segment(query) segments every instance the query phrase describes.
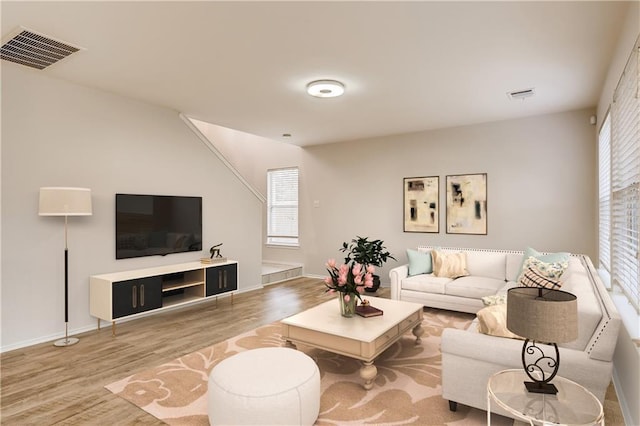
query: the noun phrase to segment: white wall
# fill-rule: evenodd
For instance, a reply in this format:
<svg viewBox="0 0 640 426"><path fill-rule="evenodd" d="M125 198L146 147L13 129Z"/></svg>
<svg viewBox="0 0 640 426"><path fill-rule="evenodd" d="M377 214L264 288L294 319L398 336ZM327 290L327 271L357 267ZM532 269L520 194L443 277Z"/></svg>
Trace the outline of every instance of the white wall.
<svg viewBox="0 0 640 426"><path fill-rule="evenodd" d="M301 156L289 146L255 139L253 144L230 145L232 134L216 133L217 143L224 143L230 158L238 157L240 151L250 152L254 170L264 171L269 168L290 165L300 165L300 250L265 248L263 256L270 259L304 262L305 272L312 274L325 274L324 263L328 257L342 258L343 254L338 250L342 243L358 235L381 239L399 261L387 263L380 273L383 284L388 282L388 269L406 261L406 248L426 243L444 246L519 249L532 246L540 250L579 252L594 257L597 239L593 232L596 196L595 126L589 124L589 117L595 113L589 109L492 123L304 148ZM487 236L446 234L444 198L446 174L488 173L488 232ZM440 176L440 234L403 233L403 177Z"/></svg>
<svg viewBox="0 0 640 426"><path fill-rule="evenodd" d="M592 109L535 117L346 143L339 146L317 146L306 149L305 173L312 177L303 204L303 216L312 218L302 237L314 248L305 254L308 270L322 273L324 259L335 254L341 242L356 235L382 239L401 264L406 261L405 249L426 243L443 246L523 249L529 245L542 250L563 250L594 255L595 236L586 230L592 229L595 180L594 168L595 160L594 127L588 123ZM488 232L486 236L445 234L445 175L468 173L488 173ZM403 177L440 176L440 233L403 233ZM382 270L383 282L388 281L388 269L396 265L393 261ZM311 208L313 200L320 200L320 208Z"/></svg>
<svg viewBox="0 0 640 426"><path fill-rule="evenodd" d="M630 308L628 302L620 295L614 295L613 300L624 319L623 326L619 336L614 357L614 372L616 389L627 424L634 425L640 425L640 348L631 340L640 338L637 331L640 327L640 316ZM599 129L612 102L614 91L622 74L634 44L640 35L640 2L635 1L630 3L626 21L621 31L619 39L610 64L597 109L598 113L598 127ZM594 258L594 262L596 265L598 259Z"/></svg>
<svg viewBox="0 0 640 426"><path fill-rule="evenodd" d="M38 217L38 191L41 186L78 186L92 188L93 216L69 218L70 286L70 330L75 331L96 327L96 320L89 315L89 275L192 261L208 255L208 246L223 241L222 254L239 261L240 291L261 286L261 203L186 126L177 112L49 78L43 73L3 61L2 78L2 288L1 338L2 350L60 337L64 331L63 252L63 218ZM203 238L205 251L115 261L114 202L116 192L203 196Z"/></svg>

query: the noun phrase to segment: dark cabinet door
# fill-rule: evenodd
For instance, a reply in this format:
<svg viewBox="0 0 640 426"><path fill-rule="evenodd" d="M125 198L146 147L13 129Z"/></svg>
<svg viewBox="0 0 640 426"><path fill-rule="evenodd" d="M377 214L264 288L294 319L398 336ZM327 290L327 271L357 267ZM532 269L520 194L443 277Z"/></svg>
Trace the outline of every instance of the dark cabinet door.
<svg viewBox="0 0 640 426"><path fill-rule="evenodd" d="M237 264L230 264L212 267L206 269L206 296L210 296L230 291L237 290Z"/></svg>
<svg viewBox="0 0 640 426"><path fill-rule="evenodd" d="M142 312L155 309L162 307L162 276L157 276L155 277L148 277L140 280L139 292L140 296L139 302L139 312Z"/></svg>
<svg viewBox="0 0 640 426"><path fill-rule="evenodd" d="M237 264L231 264L223 266L224 270L223 274L224 274L223 278L224 284L224 291L232 291L237 290Z"/></svg>
<svg viewBox="0 0 640 426"><path fill-rule="evenodd" d="M118 318L136 313L138 309L138 280L128 280L114 283L112 289L112 300L113 318Z"/></svg>
<svg viewBox="0 0 640 426"><path fill-rule="evenodd" d="M136 279L117 282L113 283L112 292L112 299L113 319L118 318L149 310L158 308L162 306L162 286L161 277L145 277L147 278Z"/></svg>

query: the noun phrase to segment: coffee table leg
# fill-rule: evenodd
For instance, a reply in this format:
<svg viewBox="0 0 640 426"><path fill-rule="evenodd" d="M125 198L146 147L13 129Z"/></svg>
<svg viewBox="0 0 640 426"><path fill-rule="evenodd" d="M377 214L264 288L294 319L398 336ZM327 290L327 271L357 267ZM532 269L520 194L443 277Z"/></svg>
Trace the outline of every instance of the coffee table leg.
<svg viewBox="0 0 640 426"><path fill-rule="evenodd" d="M373 386L373 382L377 375L377 368L373 365L373 361L363 361L363 365L360 370L360 376L364 381L364 385L363 385L366 390L370 390Z"/></svg>
<svg viewBox="0 0 640 426"><path fill-rule="evenodd" d="M420 344L421 342L421 337L424 333L424 331L420 323L413 328L412 332L416 338L416 344Z"/></svg>

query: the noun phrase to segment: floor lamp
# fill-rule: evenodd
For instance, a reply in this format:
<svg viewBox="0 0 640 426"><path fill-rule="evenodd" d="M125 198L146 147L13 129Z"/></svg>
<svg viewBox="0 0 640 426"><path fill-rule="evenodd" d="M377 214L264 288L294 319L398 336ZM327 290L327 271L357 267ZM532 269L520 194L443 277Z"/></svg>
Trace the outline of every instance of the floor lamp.
<svg viewBox="0 0 640 426"><path fill-rule="evenodd" d="M69 216L87 216L92 215L91 193L90 189L84 188L60 187L41 187L39 197L39 216L64 216L65 220L64 236L65 240L64 259L65 317L65 335L64 339L57 340L53 345L62 347L72 345L78 342L78 338L68 338L68 265L67 220Z"/></svg>

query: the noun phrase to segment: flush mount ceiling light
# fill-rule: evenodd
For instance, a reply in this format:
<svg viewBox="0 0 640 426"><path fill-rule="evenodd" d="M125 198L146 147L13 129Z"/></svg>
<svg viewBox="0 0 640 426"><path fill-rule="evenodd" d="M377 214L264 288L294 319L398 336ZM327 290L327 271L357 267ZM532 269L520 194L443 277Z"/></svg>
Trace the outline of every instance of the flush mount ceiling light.
<svg viewBox="0 0 640 426"><path fill-rule="evenodd" d="M345 90L343 83L335 80L319 80L311 82L307 86L307 93L312 96L322 98L328 98L341 96Z"/></svg>

